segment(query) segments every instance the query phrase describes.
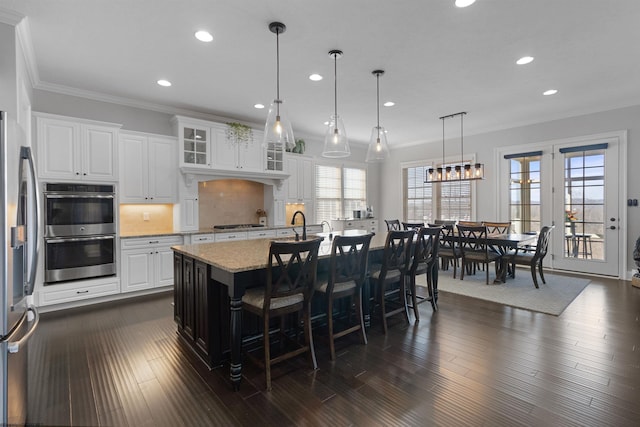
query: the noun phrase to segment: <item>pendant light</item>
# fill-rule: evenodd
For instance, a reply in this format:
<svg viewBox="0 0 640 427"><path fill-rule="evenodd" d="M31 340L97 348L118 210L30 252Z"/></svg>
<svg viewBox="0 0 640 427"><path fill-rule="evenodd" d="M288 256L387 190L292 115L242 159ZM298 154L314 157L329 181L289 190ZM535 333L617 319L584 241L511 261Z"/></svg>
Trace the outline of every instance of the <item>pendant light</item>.
<svg viewBox="0 0 640 427"><path fill-rule="evenodd" d="M342 120L337 111L337 60L343 56L343 52L339 50L331 50L328 55L334 59L334 113L330 118L326 133L322 155L323 157L336 158L346 157L350 156L350 149L343 121Z"/></svg>
<svg viewBox="0 0 640 427"><path fill-rule="evenodd" d="M295 145L295 140L293 134L291 123L289 120L279 93L279 35L286 31L286 27L283 23L277 22L271 22L268 27L271 32L276 34L276 51L277 73L276 97L270 106L265 126L263 145L266 149L271 150L292 149Z"/></svg>
<svg viewBox="0 0 640 427"><path fill-rule="evenodd" d="M442 132L443 136L442 142L443 146L443 160L441 166L435 169L430 167L426 172L425 183L448 182L463 181L484 179L484 165L480 163L470 164L464 164L463 141L463 116L467 114L465 111L438 118L442 120L443 128ZM445 145L445 119L456 117L460 115L461 135L460 139L461 143L461 160L459 164L449 165L445 166L445 159L444 155Z"/></svg>
<svg viewBox="0 0 640 427"><path fill-rule="evenodd" d="M377 98L376 96L377 104L376 102L377 114L377 125L373 127L366 158L366 162L379 162L385 160L389 154L385 128L380 126L380 111L379 107L380 103L379 96L379 77L384 74L384 70L375 70L371 73L376 76Z"/></svg>

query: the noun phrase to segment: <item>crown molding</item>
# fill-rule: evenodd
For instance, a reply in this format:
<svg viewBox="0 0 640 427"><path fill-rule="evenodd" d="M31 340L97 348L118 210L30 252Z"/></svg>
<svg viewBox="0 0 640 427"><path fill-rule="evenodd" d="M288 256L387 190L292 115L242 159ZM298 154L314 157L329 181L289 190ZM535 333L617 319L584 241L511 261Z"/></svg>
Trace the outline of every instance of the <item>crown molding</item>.
<svg viewBox="0 0 640 427"><path fill-rule="evenodd" d="M14 26L15 26L23 20L25 16L17 12L7 9L0 7L0 23L8 24Z"/></svg>

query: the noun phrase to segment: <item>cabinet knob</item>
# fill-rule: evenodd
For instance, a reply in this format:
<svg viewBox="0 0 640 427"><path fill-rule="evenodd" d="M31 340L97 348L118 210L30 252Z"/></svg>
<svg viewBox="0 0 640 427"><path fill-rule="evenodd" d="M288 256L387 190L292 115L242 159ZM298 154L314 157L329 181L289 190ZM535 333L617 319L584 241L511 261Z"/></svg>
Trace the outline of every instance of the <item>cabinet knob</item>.
<svg viewBox="0 0 640 427"><path fill-rule="evenodd" d="M77 175L77 176L81 174L78 172L76 172L75 175Z"/></svg>
<svg viewBox="0 0 640 427"><path fill-rule="evenodd" d="M83 173L84 176L88 175L86 174L88 173Z"/></svg>

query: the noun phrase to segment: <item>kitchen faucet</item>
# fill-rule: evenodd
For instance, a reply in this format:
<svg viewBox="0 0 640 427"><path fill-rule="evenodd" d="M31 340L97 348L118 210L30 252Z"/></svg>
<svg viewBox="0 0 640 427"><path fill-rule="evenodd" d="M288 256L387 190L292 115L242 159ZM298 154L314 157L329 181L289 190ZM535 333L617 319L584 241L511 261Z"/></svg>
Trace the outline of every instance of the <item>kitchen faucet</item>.
<svg viewBox="0 0 640 427"><path fill-rule="evenodd" d="M328 225L330 231L329 235L329 239L331 240L333 236L332 234L333 230L329 222L325 220L324 219L321 223L321 225L327 224L327 227Z"/></svg>
<svg viewBox="0 0 640 427"><path fill-rule="evenodd" d="M302 240L306 240L307 239L306 228L306 218L303 212L299 210L297 211L295 211L292 217L291 225L294 225L296 216L299 214L302 216L303 222L303 231Z"/></svg>

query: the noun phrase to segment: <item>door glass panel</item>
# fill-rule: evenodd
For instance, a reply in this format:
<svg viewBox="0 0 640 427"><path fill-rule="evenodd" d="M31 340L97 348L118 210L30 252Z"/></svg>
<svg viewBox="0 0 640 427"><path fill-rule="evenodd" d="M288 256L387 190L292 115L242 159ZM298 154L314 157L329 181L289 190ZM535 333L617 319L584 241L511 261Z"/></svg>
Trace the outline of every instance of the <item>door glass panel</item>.
<svg viewBox="0 0 640 427"><path fill-rule="evenodd" d="M567 257L587 259L604 260L605 226L604 222L605 210L604 202L605 196L604 188L605 168L605 150L589 151L564 153L565 176L564 189L565 229L566 250L563 255Z"/></svg>
<svg viewBox="0 0 640 427"><path fill-rule="evenodd" d="M541 162L541 155L534 156L526 156L510 159L509 163L510 171L510 218L513 232L518 233L536 231L540 231L540 212L541 196L540 192L541 184L540 174Z"/></svg>

